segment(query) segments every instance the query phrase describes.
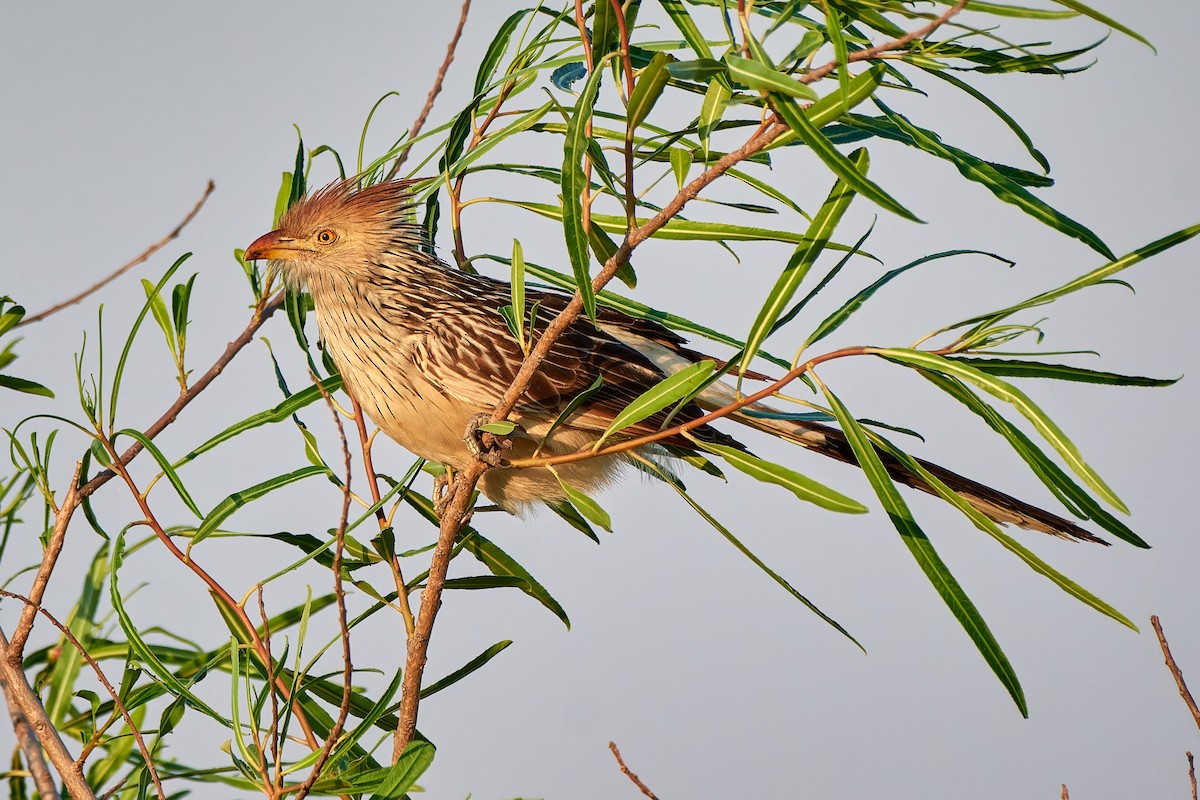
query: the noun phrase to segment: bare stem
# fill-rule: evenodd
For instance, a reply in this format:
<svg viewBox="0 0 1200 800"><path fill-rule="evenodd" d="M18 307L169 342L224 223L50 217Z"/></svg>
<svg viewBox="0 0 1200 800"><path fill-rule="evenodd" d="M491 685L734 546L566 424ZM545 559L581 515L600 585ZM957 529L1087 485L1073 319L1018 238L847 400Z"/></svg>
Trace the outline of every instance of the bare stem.
<svg viewBox="0 0 1200 800"><path fill-rule="evenodd" d="M445 57L437 73L433 84L427 96L424 106L411 127L408 136L408 142L401 152L392 168L387 175L386 180L393 179L407 159L411 150L412 140L416 138L425 124L435 102L442 89L444 78L455 56L456 49L465 26L472 0L463 0L460 17L453 35L448 45Z"/></svg>
<svg viewBox="0 0 1200 800"><path fill-rule="evenodd" d="M180 235L182 231L197 215L207 199L215 189L215 185L210 179L204 192L193 208L176 227L162 239L151 245L140 254L86 290L37 314L25 317L17 326L25 325L40 321L65 308L77 304L113 281L134 267L146 261L157 252Z"/></svg>
<svg viewBox="0 0 1200 800"><path fill-rule="evenodd" d="M1196 701L1185 683L1182 671L1176 662L1171 652L1159 619L1156 615L1152 615L1150 620L1159 642L1166 665L1173 677L1183 700L1191 713L1198 728L1200 728L1200 709L1197 705Z"/></svg>
<svg viewBox="0 0 1200 800"><path fill-rule="evenodd" d="M657 800L657 797L651 789L634 773L629 768L624 761L620 752L615 742L610 741L608 745L615 758L622 773L648 798L652 800Z"/></svg>

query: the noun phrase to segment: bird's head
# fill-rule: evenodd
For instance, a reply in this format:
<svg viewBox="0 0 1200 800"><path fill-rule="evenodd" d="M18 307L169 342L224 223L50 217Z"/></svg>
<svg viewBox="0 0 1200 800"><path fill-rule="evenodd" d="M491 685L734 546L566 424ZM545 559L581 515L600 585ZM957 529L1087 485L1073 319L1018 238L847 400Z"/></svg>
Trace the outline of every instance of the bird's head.
<svg viewBox="0 0 1200 800"><path fill-rule="evenodd" d="M411 221L409 210L412 202L408 182L391 181L360 188L355 178L335 182L299 200L281 217L278 228L258 238L245 251L245 260L267 259L277 264L289 279L307 282L316 272L352 275L358 273L366 275L382 261L393 261L417 250L424 242L422 231Z"/></svg>

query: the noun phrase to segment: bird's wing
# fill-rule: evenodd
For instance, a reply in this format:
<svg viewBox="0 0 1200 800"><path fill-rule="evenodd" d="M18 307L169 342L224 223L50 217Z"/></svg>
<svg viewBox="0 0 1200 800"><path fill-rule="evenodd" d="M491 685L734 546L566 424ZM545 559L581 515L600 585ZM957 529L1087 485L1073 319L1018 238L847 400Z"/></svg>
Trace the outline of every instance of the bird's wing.
<svg viewBox="0 0 1200 800"><path fill-rule="evenodd" d="M574 322L556 342L515 409L518 415L552 421L571 400L589 388L600 375L604 383L572 416L568 424L575 429L603 431L628 404L663 379L666 374L635 349L614 338L585 320ZM415 355L425 377L450 396L483 409L495 407L513 381L525 355L497 311L493 317L488 314L432 316L425 321ZM664 411L627 428L626 434L635 436L657 432L667 417ZM737 446L731 438L705 425L692 432L699 438ZM700 417L706 412L690 403L671 419L675 424ZM549 311L539 314L535 329L541 334L554 314ZM688 447L688 441L680 437L667 443Z"/></svg>

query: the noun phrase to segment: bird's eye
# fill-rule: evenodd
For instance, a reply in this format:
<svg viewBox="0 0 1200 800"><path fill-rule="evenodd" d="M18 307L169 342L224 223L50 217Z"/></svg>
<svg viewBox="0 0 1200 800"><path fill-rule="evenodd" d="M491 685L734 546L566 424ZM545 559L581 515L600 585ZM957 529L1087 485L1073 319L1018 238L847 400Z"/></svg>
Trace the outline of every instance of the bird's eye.
<svg viewBox="0 0 1200 800"><path fill-rule="evenodd" d="M337 235L333 230L327 229L323 229L316 234L316 241L321 244L328 245L334 243L337 239Z"/></svg>

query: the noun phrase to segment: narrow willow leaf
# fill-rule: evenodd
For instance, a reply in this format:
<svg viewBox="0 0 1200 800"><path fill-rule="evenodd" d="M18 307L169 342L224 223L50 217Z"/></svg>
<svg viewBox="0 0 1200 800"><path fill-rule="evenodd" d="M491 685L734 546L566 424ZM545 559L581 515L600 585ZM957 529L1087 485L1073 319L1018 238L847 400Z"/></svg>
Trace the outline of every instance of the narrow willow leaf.
<svg viewBox="0 0 1200 800"><path fill-rule="evenodd" d="M714 361L701 361L672 374L650 389L640 395L619 413L593 446L593 450L598 450L610 435L639 422L673 404L689 396L706 384L715 367Z"/></svg>
<svg viewBox="0 0 1200 800"><path fill-rule="evenodd" d="M824 338L836 330L846 321L876 292L893 279L911 269L926 263L943 258L969 254L986 256L1011 266L1012 262L993 253L977 250L951 250L925 256L888 272L856 294L819 324L806 341L804 349Z"/></svg>
<svg viewBox="0 0 1200 800"><path fill-rule="evenodd" d="M468 576L447 578L444 585L445 589L462 590L486 590L500 588L523 588L525 583L522 579L514 576L480 575L482 576Z"/></svg>
<svg viewBox="0 0 1200 800"><path fill-rule="evenodd" d="M174 329L180 352L186 348L186 334L189 321L188 317L191 295L198 273L194 273L186 282L175 286L172 292L172 317Z"/></svg>
<svg viewBox="0 0 1200 800"><path fill-rule="evenodd" d="M218 529L219 525L240 508L264 496L277 489L315 475L329 475L329 469L323 466L308 466L275 477L230 495L218 504L203 520L196 530L189 545L189 550Z"/></svg>
<svg viewBox="0 0 1200 800"><path fill-rule="evenodd" d="M544 118L554 107L554 102L548 102L519 117L514 121L501 129L490 133L482 142L465 153L454 161L447 171L451 177L456 177L472 164L479 160L494 148L517 134L527 131Z"/></svg>
<svg viewBox="0 0 1200 800"><path fill-rule="evenodd" d="M129 651L175 696L186 698L190 705L227 728L230 722L215 711L191 691L190 686L181 681L159 658L156 652L143 639L139 629L128 615L118 588L118 576L122 567L125 550L124 532L118 535L113 551L112 566L109 575L109 598L122 630L128 638Z"/></svg>
<svg viewBox="0 0 1200 800"><path fill-rule="evenodd" d="M719 61L711 59L696 59L685 61L675 61L666 65L666 69L670 77L680 80L709 83L713 77L720 75L728 75L727 65Z"/></svg>
<svg viewBox="0 0 1200 800"><path fill-rule="evenodd" d="M790 491L799 499L837 513L867 513L867 507L852 499L789 468L765 460L733 447L702 442L692 439L698 447L720 456L733 467L757 480L778 485Z"/></svg>
<svg viewBox="0 0 1200 800"><path fill-rule="evenodd" d="M590 276L590 261L587 236L584 224L582 196L587 189L587 180L583 167L583 158L588 149L587 123L590 118L604 71L601 64L597 64L586 82L567 125L561 188L563 230L577 289L581 296L586 314L590 319L595 320L595 299Z"/></svg>
<svg viewBox="0 0 1200 800"><path fill-rule="evenodd" d="M882 64L878 64L851 79L844 92L834 93L822 97L804 112L813 126L819 129L839 119L851 110L873 95L887 74L887 70ZM794 139L794 134L786 139L777 140L775 145L784 144Z"/></svg>
<svg viewBox="0 0 1200 800"><path fill-rule="evenodd" d="M1046 487L1066 506L1078 516L1091 520L1113 535L1137 547L1148 548L1148 544L1117 518L1110 514L1090 494L1077 484L1026 435L973 393L960 381L942 374L919 370L922 376L962 403L970 410L979 416L995 431L1004 437Z"/></svg>
<svg viewBox="0 0 1200 800"><path fill-rule="evenodd" d="M990 110L1017 136L1033 159L1048 173L1050 169L1049 161L1041 151L1036 148L1029 136L1013 117L986 95L970 84L943 70L929 69L925 73L947 82L976 99ZM973 5L972 10L978 10Z"/></svg>
<svg viewBox="0 0 1200 800"><path fill-rule="evenodd" d="M807 229L804 240L799 244L763 304L746 340L746 349L738 373L744 374L758 350L765 341L818 257L822 253L854 196L855 192L844 180L839 179L835 183L825 201ZM869 155L865 149L859 149L852 154L852 167L858 175L869 169Z"/></svg>
<svg viewBox="0 0 1200 800"><path fill-rule="evenodd" d="M1159 253L1184 242L1200 234L1200 223L1170 234L1135 250L1057 288L1037 295L1007 308L985 314L957 323L943 330L949 330L986 321L993 322L1025 309L1047 304L1086 287L1104 282L1113 275Z"/></svg>
<svg viewBox="0 0 1200 800"><path fill-rule="evenodd" d="M1058 211L1036 197L1013 180L1005 176L992 165L962 150L946 146L934 135L913 125L903 116L894 112L876 98L875 102L901 132L909 136L915 146L929 153L952 163L964 177L981 184L1001 200L1017 207L1030 216L1064 234L1080 241L1107 258L1114 259L1114 255L1105 243L1089 229Z"/></svg>
<svg viewBox="0 0 1200 800"><path fill-rule="evenodd" d="M693 161L692 151L681 148L672 148L670 151L670 162L677 184L677 188L681 189L686 182L689 170Z"/></svg>
<svg viewBox="0 0 1200 800"><path fill-rule="evenodd" d="M916 522L864 430L836 396L822 384L821 388L831 409L837 417L858 462L897 531L930 582L975 644L980 653L1009 693L1024 718L1028 716L1028 708L1019 680L999 644L976 608L935 550L925 534Z"/></svg>
<svg viewBox="0 0 1200 800"><path fill-rule="evenodd" d="M514 238L513 243L511 266L510 286L515 333L519 346L528 354L524 325L526 316L525 287L525 264L522 245L519 240Z"/></svg>
<svg viewBox="0 0 1200 800"><path fill-rule="evenodd" d="M157 463L172 486L189 511L199 518L204 516L188 492L177 472L158 447L143 433L134 429L122 429L113 435L114 447L116 439L122 436L127 436L138 441Z"/></svg>
<svg viewBox="0 0 1200 800"><path fill-rule="evenodd" d="M770 96L775 109L796 135L809 146L828 167L851 188L882 207L902 217L917 222L922 221L880 187L866 178L812 123L793 98L773 92Z"/></svg>
<svg viewBox="0 0 1200 800"><path fill-rule="evenodd" d="M774 94L813 101L818 99L816 92L793 77L780 72L772 67L760 62L727 53L724 60L733 79L750 88Z"/></svg>
<svg viewBox="0 0 1200 800"><path fill-rule="evenodd" d="M387 769L387 774L380 782L368 790L374 792L370 800L398 800L403 797L412 789L416 782L432 763L435 751L433 745L425 741L416 740L409 743L396 763Z"/></svg>
<svg viewBox="0 0 1200 800"><path fill-rule="evenodd" d="M1083 459L1077 447L1049 417L1021 391L1012 385L967 364L954 361L922 351L902 348L887 348L869 351L893 361L952 376L976 386L995 397L1011 404L1026 418L1063 458L1075 473L1103 499L1123 513L1129 513L1126 506Z"/></svg>
<svg viewBox="0 0 1200 800"><path fill-rule="evenodd" d="M826 18L826 31L833 46L837 65L837 70L840 95L848 101L849 89L849 58L848 49L844 33L842 20L836 9L826 0L822 0L821 4L824 9Z"/></svg>
<svg viewBox="0 0 1200 800"><path fill-rule="evenodd" d="M666 52L658 52L653 57L650 63L639 75L629 99L627 110L629 136L642 123L660 97L670 78L666 68L670 58Z"/></svg>
<svg viewBox="0 0 1200 800"><path fill-rule="evenodd" d="M547 441L561 424L570 418L578 408L603 387L603 374L598 374L595 380L586 388L570 400L560 413L542 438L543 442Z"/></svg>
<svg viewBox="0 0 1200 800"><path fill-rule="evenodd" d="M971 0L971 12L986 13L998 16L1033 19L1049 19L1056 20L1073 18L1079 16L1079 12L1071 11L1064 11L1048 10L988 2L981 0ZM953 6L956 0L934 0L940 5Z"/></svg>
<svg viewBox="0 0 1200 800"><path fill-rule="evenodd" d="M969 503L921 465L919 461L901 450L884 442L885 450L902 463L909 471L920 476L940 497L953 505L969 519L976 527L995 538L999 543L1026 563L1031 569L1045 577L1065 592L1087 605L1135 631L1139 630L1136 625L1112 606L1056 570L1003 531L998 524L973 507Z"/></svg>
<svg viewBox="0 0 1200 800"><path fill-rule="evenodd" d="M125 366L134 341L147 313L151 311L154 304L148 289L147 299L130 330L117 364L112 383L109 404L109 421L111 426L116 419L117 403ZM191 257L191 253L186 253L176 260L153 287L153 293L162 303L160 294L164 286L187 259Z"/></svg>
<svg viewBox="0 0 1200 800"><path fill-rule="evenodd" d="M495 575L518 577L526 583L522 589L525 593L534 598L561 620L566 627L570 629L570 621L564 609L536 579L507 553L473 529L468 537L463 538L463 547L485 566Z"/></svg>
<svg viewBox="0 0 1200 800"><path fill-rule="evenodd" d="M143 288L153 316L163 333L169 349L173 354L177 353L177 348L174 330L165 302L153 283L145 278L140 281Z"/></svg>
<svg viewBox="0 0 1200 800"><path fill-rule="evenodd" d="M597 544L601 543L599 537L580 513L569 503L565 501L546 503L551 510L573 528L579 531Z"/></svg>
<svg viewBox="0 0 1200 800"><path fill-rule="evenodd" d="M966 364L989 374L1010 377L1045 378L1106 385L1149 387L1163 387L1175 384L1180 378L1162 379L1138 376L1133 376L1066 365L1006 358L983 358L952 356L949 360Z"/></svg>
<svg viewBox="0 0 1200 800"><path fill-rule="evenodd" d="M601 226L594 224L588 227L588 243L599 264L606 265L619 249L617 244L604 230ZM616 269L615 277L631 290L637 287L637 276L630 261L627 260Z"/></svg>
<svg viewBox="0 0 1200 800"><path fill-rule="evenodd" d="M523 9L512 14L501 24L479 62L473 90L473 95L481 95L490 84L500 62L507 49L513 33L524 16L532 12L528 9Z"/></svg>
<svg viewBox="0 0 1200 800"><path fill-rule="evenodd" d="M52 398L55 396L52 390L36 382L8 375L0 375L0 387L9 389L24 393Z"/></svg>
<svg viewBox="0 0 1200 800"><path fill-rule="evenodd" d="M454 684L482 667L493 658L512 644L512 640L503 640L493 645L458 669L438 680L422 688L420 694L423 699Z"/></svg>
<svg viewBox="0 0 1200 800"><path fill-rule="evenodd" d="M713 60L713 53L707 42L681 0L659 0L659 3L675 25L679 29L685 40L699 58Z"/></svg>
<svg viewBox="0 0 1200 800"><path fill-rule="evenodd" d="M342 387L342 378L338 374L295 393L273 408L253 415L238 422L212 437L194 449L176 463L176 467L189 461L248 430L267 424L280 422L288 419L299 410L323 398L322 392L331 393Z"/></svg>
<svg viewBox="0 0 1200 800"><path fill-rule="evenodd" d="M1054 0L1056 3L1088 17L1119 31L1144 44L1152 50L1157 52L1156 48L1144 37L1113 19L1076 0Z"/></svg>
<svg viewBox="0 0 1200 800"><path fill-rule="evenodd" d="M568 502L589 522L598 526L611 533L612 531L611 516L594 499L559 478L559 482Z"/></svg>
<svg viewBox="0 0 1200 800"><path fill-rule="evenodd" d="M703 508L685 491L677 483L670 480L664 475L664 479L696 513L718 532L746 558L803 605L865 652L865 648L839 623L824 612L805 596L797 590L784 578L772 569L747 547L723 525ZM651 462L645 461L647 468L661 472L661 468Z"/></svg>
<svg viewBox="0 0 1200 800"><path fill-rule="evenodd" d="M712 81L709 85L703 100L698 121L698 134L707 162L710 148L710 137L712 131L723 115L726 107L726 102L731 95L729 88L719 81Z"/></svg>

